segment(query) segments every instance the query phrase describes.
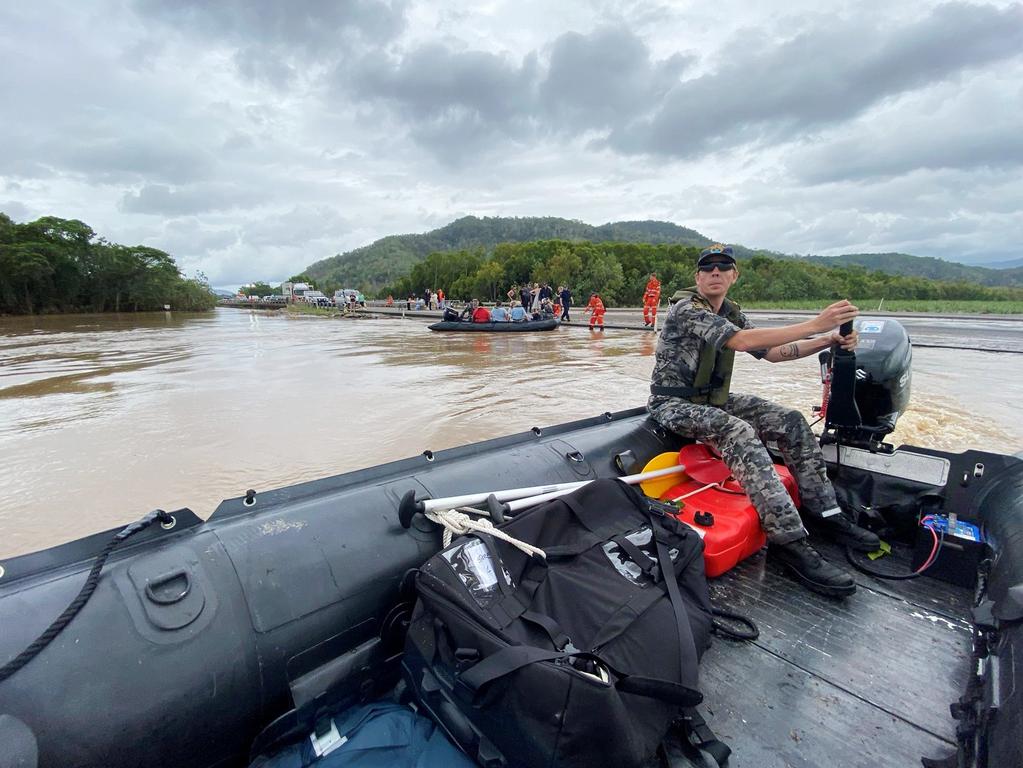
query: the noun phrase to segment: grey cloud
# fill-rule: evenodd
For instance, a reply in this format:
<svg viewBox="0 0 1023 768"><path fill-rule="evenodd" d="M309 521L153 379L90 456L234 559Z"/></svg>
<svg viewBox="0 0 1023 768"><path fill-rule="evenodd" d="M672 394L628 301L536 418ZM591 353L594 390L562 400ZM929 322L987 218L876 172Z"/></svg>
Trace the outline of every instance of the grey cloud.
<svg viewBox="0 0 1023 768"><path fill-rule="evenodd" d="M167 222L163 232L156 240L165 243L172 253L191 254L225 250L240 241L237 230L230 226L226 227L206 226L198 218L186 217L171 220Z"/></svg>
<svg viewBox="0 0 1023 768"><path fill-rule="evenodd" d="M767 138L776 141L852 117L885 98L955 77L964 70L1018 55L1023 49L1023 14L1019 5L1001 9L957 3L940 6L917 23L889 29L832 21L821 29L806 31L777 47L746 54L740 40L730 46L719 70L682 83L667 96L654 118L640 121L612 133L610 145L622 152L688 157Z"/></svg>
<svg viewBox="0 0 1023 768"><path fill-rule="evenodd" d="M22 203L14 200L10 200L5 202L0 202L0 212L7 214L12 219L18 222L25 222L29 220L30 216L29 209Z"/></svg>
<svg viewBox="0 0 1023 768"><path fill-rule="evenodd" d="M905 132L894 130L881 135L868 134L795 153L788 163L804 183L817 184L893 176L921 169L966 168L1009 168L1023 164L1023 133L1019 125L995 126L971 123L964 126L944 126L944 130L917 130Z"/></svg>
<svg viewBox="0 0 1023 768"><path fill-rule="evenodd" d="M382 99L395 104L401 113L416 119L439 119L455 110L466 110L479 115L482 120L490 122L512 119L532 112L532 83L535 78L535 59L529 56L521 67L504 57L481 51L454 52L438 44L429 44L416 49L396 62L377 55L365 57L351 75L356 96L369 100Z"/></svg>
<svg viewBox="0 0 1023 768"><path fill-rule="evenodd" d="M1016 170L948 169L933 171L925 169L912 174L867 180L859 184L833 184L822 194L821 188L787 183L784 178L747 179L713 206L701 206L682 218L701 231L716 232L728 239L786 252L835 254L867 251L878 252L897 251L957 260L986 253L993 259L1018 257L1018 233L1023 227L1023 211L1005 202L1023 200L1023 181ZM692 221L712 210L716 218Z"/></svg>
<svg viewBox="0 0 1023 768"><path fill-rule="evenodd" d="M391 39L403 30L406 0L306 0L294 3L283 3L276 0L219 0L213 3L206 0L137 0L135 6L140 15L152 17L206 35L242 44L282 45L289 49L313 52L337 46L347 36L354 34L379 42Z"/></svg>
<svg viewBox="0 0 1023 768"><path fill-rule="evenodd" d="M159 20L173 27L219 41L235 48L233 59L237 72L246 79L284 89L295 83L297 70L310 64L347 58L354 49L375 48L395 38L405 28L405 11L408 0L307 0L295 3L259 0L137 0L135 6L141 16Z"/></svg>
<svg viewBox="0 0 1023 768"><path fill-rule="evenodd" d="M652 61L648 46L627 28L603 28L589 35L567 33L556 39L551 47L549 69L539 91L544 108L556 121L567 120L573 125L588 128L617 125L647 111L651 106L659 103L678 80L693 58L678 54L660 62Z"/></svg>
<svg viewBox="0 0 1023 768"><path fill-rule="evenodd" d="M83 174L94 181L111 182L140 179L178 184L193 182L206 177L216 165L212 157L192 144L161 132L119 138L87 140L72 143L63 138L53 140L48 153L59 166L66 170Z"/></svg>
<svg viewBox="0 0 1023 768"><path fill-rule="evenodd" d="M357 98L389 108L393 114L383 118L397 135L406 135L442 163L452 166L464 165L509 139L526 136L533 130L532 116L535 111L536 56L531 54L520 65L502 56L480 51L455 52L438 45L432 44L418 48L399 60L392 60L379 56L365 57L352 73L351 85Z"/></svg>
<svg viewBox="0 0 1023 768"><path fill-rule="evenodd" d="M283 88L291 82L296 73L293 65L279 56L268 56L265 50L259 47L246 47L235 52L234 59L235 65L239 73L248 79L262 81L279 88Z"/></svg>
<svg viewBox="0 0 1023 768"><path fill-rule="evenodd" d="M367 56L352 71L342 65L335 74L338 84L349 84L356 99L391 105L414 140L448 163L461 161L505 138L516 139L545 134L573 135L577 132L619 124L661 100L691 61L687 56L676 55L662 61L654 61L646 44L626 28L601 28L588 35L568 33L557 38L549 47L549 66L541 64L539 52L531 51L519 62L505 56L482 51L454 51L438 44L423 45L399 58Z"/></svg>
<svg viewBox="0 0 1023 768"><path fill-rule="evenodd" d="M176 216L207 211L216 211L251 206L259 201L261 196L247 189L242 189L234 184L204 184L181 188L174 188L160 184L147 184L137 191L127 191L121 199L120 209L127 213L139 213L166 216Z"/></svg>

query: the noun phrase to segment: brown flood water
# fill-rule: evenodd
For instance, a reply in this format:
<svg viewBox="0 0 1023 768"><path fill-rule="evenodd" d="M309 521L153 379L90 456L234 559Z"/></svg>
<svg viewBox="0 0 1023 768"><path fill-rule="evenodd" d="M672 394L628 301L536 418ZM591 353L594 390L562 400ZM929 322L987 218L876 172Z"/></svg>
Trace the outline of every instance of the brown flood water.
<svg viewBox="0 0 1023 768"><path fill-rule="evenodd" d="M610 329L605 336L568 328L541 334L436 334L418 320L290 318L286 315L221 309L207 315L88 316L0 319L0 558L25 553L134 520L151 509L187 506L205 518L225 498L323 477L400 458L645 403L655 341L652 334ZM901 421L893 441L958 451L971 447L1007 453L1023 450L1023 419L1017 407L1023 355L919 348L914 351L913 408ZM815 357L775 366L740 354L732 386L809 411L821 398Z"/></svg>

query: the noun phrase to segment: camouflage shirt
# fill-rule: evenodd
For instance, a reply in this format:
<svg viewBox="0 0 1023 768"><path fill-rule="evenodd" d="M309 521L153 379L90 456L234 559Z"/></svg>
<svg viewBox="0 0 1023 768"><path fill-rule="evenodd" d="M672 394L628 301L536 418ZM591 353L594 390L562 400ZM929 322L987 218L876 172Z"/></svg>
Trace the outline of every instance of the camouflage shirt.
<svg viewBox="0 0 1023 768"><path fill-rule="evenodd" d="M700 296L686 296L669 307L658 341L651 383L658 386L690 387L694 385L702 348L708 344L719 351L731 337L741 329L748 329L756 327L744 313L740 312L740 325L735 325L722 314L716 314L709 303ZM651 396L648 404L651 408L667 400L667 396ZM761 359L768 350L756 350L749 353Z"/></svg>

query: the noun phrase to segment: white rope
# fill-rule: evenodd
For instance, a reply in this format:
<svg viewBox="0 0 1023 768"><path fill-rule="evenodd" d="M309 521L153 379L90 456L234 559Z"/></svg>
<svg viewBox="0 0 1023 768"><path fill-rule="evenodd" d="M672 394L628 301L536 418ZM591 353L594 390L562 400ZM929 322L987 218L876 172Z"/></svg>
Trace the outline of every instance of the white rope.
<svg viewBox="0 0 1023 768"><path fill-rule="evenodd" d="M424 513L428 519L444 527L443 540L443 548L449 547L453 535L462 535L475 531L486 533L512 545L529 555L538 555L546 559L546 553L541 549L513 537L495 527L489 519L473 519L468 513L479 515L485 513L470 507L462 507L457 509L428 511Z"/></svg>

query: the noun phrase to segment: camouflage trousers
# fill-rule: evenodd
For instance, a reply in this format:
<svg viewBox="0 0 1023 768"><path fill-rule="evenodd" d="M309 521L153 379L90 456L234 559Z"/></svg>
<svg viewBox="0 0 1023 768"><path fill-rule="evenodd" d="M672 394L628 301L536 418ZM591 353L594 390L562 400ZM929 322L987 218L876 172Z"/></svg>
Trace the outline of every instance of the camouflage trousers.
<svg viewBox="0 0 1023 768"><path fill-rule="evenodd" d="M681 436L700 440L717 451L752 501L769 540L780 544L802 539L806 534L798 512L777 474L764 442L774 441L797 482L804 512L816 517L837 507L835 492L826 475L826 467L815 437L801 413L752 395L731 394L723 407L692 404L679 398L651 398L651 416L661 425Z"/></svg>

